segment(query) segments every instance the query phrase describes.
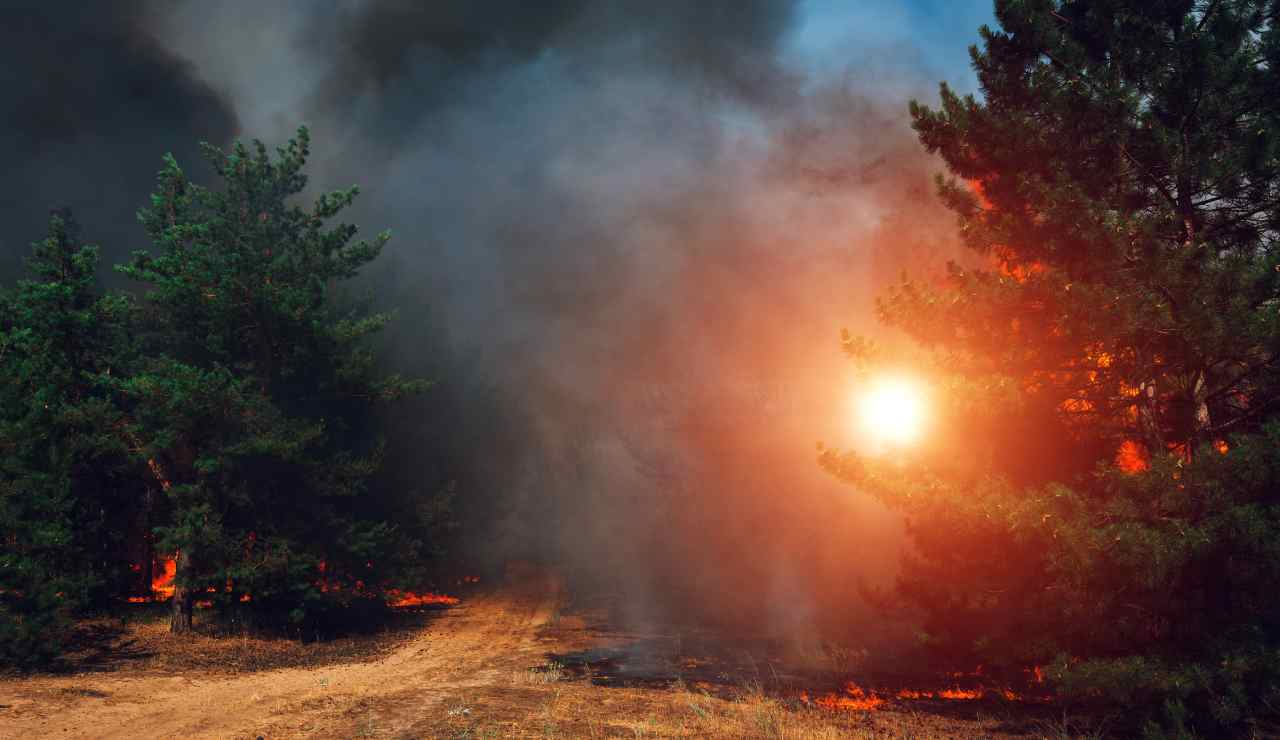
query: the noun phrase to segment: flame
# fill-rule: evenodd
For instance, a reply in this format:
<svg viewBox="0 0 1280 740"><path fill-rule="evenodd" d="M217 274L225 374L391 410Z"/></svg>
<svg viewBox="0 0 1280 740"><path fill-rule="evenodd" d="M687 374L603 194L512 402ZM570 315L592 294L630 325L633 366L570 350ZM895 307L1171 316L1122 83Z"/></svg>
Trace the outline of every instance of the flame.
<svg viewBox="0 0 1280 740"><path fill-rule="evenodd" d="M888 697L901 701L926 700L961 701L975 701L991 696L997 696L1009 701L1022 701L1026 698L1009 688L994 688L980 687L967 689L957 686L936 691L913 689L903 689L891 694L865 689L852 682L848 682L843 693L829 693L816 699L810 698L808 692L802 692L800 698L803 703L830 710L865 711L877 710L889 701ZM981 676L980 668L978 672L954 675ZM1038 667L1035 671L1036 676L1042 676Z"/></svg>
<svg viewBox="0 0 1280 740"><path fill-rule="evenodd" d="M412 592L404 592L392 590L387 593L391 599L390 606L397 608L402 608L435 605L444 605L451 606L460 603L460 599L452 596L430 592L420 594Z"/></svg>
<svg viewBox="0 0 1280 740"><path fill-rule="evenodd" d="M157 555L154 563L152 580L149 595L137 595L128 597L127 602L132 603L144 603L166 601L174 595L174 581L176 573L176 556L170 555ZM135 563L130 565L130 569L136 573L140 573L143 565Z"/></svg>
<svg viewBox="0 0 1280 740"><path fill-rule="evenodd" d="M874 711L885 704L887 701L873 692L868 692L851 682L846 684L844 694L831 693L811 701L806 691L802 696L802 701L813 704L824 709L835 711Z"/></svg>
<svg viewBox="0 0 1280 740"><path fill-rule="evenodd" d="M1116 466L1125 473L1134 474L1146 471L1150 466L1149 457L1145 448L1142 444L1134 440L1125 440L1118 449L1115 460Z"/></svg>
<svg viewBox="0 0 1280 740"><path fill-rule="evenodd" d="M176 556L164 555L161 561L162 567L159 572L154 575L151 587L153 598L158 601L169 599L174 595L174 580L176 572Z"/></svg>
<svg viewBox="0 0 1280 740"><path fill-rule="evenodd" d="M987 196L982 181L977 179L966 180L966 184L969 189L976 197L981 210L987 211L992 209L993 205Z"/></svg>

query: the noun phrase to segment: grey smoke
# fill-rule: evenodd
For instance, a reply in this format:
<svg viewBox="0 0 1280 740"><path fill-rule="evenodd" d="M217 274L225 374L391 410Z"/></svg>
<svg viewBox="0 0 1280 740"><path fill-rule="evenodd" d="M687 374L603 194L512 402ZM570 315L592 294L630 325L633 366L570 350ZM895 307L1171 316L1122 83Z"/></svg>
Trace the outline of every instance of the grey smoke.
<svg viewBox="0 0 1280 740"><path fill-rule="evenodd" d="M113 176L148 179L163 149L189 159L194 138L224 143L234 134L280 143L301 122L312 126L315 153L312 182L320 187L363 186L355 220L367 230L393 229L387 257L366 276L377 302L400 309L387 354L390 364L437 378L442 386L420 404L396 413L396 482L429 490L456 479L468 557L483 565L517 557L555 561L582 583L624 589L634 617L694 614L721 622L793 629L798 622L836 630L861 608L857 584L891 579L899 541L897 519L817 471L813 441L848 443L849 371L835 341L840 327L869 328L872 289L906 265L936 264L948 254L950 221L928 195L936 164L923 155L906 125L902 92L929 90L909 49L850 48L845 66L816 71L796 62L788 44L799 6L791 0L476 2L204 3L191 0L81 18L71 24L77 35L104 33L103 56L127 60L69 126L78 131L113 131L101 155L81 160L50 145L26 153L24 177L51 184L6 196L5 208L37 212L51 197L90 202L90 237L124 242L130 227L116 225L142 202L136 185L95 202ZM159 80L167 102L128 98L130 75ZM66 73L74 100L95 73L80 62ZM20 49L46 76L65 74L35 49Z"/></svg>

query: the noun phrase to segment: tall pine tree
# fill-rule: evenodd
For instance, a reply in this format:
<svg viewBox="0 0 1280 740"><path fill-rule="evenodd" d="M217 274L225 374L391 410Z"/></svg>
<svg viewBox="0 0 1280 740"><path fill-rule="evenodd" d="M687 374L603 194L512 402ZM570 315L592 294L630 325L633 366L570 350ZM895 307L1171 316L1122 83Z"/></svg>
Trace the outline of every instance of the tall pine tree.
<svg viewBox="0 0 1280 740"><path fill-rule="evenodd" d="M879 302L881 317L923 348L911 361L933 381L937 420L929 443L877 459L828 449L821 457L826 468L905 512L915 548L904 566L896 598L922 615L922 639L951 660L1020 667L1044 665L1060 690L1165 704L1167 721L1179 724L1189 709L1216 726L1237 725L1280 693L1280 444L1280 75L1280 4L1258 0L1003 0L995 4L1000 30L981 29L982 47L971 50L983 96L960 97L943 85L940 108L911 105L919 138L959 178L939 182L942 198L955 213L977 268L953 265L944 279L905 281ZM845 347L871 374L908 360L861 338L848 338Z"/></svg>
<svg viewBox="0 0 1280 740"><path fill-rule="evenodd" d="M125 421L114 386L114 376L128 371L131 344L127 330L132 301L121 295L101 296L95 290L98 248L82 244L70 215L59 211L51 217L49 236L36 245L28 267L33 276L0 296L0 540L0 656L13 664L30 665L57 655L76 611L122 593L127 587L128 565L120 555L132 515L140 511L139 489L130 451L117 433Z"/></svg>
<svg viewBox="0 0 1280 740"><path fill-rule="evenodd" d="M273 159L260 142L223 151L206 144L205 153L220 181L213 189L192 183L172 157L166 157L150 206L139 215L156 251L139 253L120 271L150 287L145 297L147 366L120 386L133 405L130 433L146 452L155 488L167 496L167 521L158 528L160 548L175 554L178 562L172 630L190 630L192 601L207 598L220 610L246 609L258 616L297 625L322 619L333 610L374 602L384 586L413 559L415 543L379 515L386 513L368 487L383 458L372 417L376 406L422 389L422 382L377 374L368 341L390 318L384 314L362 315L346 308L336 289L379 254L389 235L354 242L355 225L325 225L356 198L357 188L321 195L309 209L292 202L306 187L309 132L304 127Z"/></svg>

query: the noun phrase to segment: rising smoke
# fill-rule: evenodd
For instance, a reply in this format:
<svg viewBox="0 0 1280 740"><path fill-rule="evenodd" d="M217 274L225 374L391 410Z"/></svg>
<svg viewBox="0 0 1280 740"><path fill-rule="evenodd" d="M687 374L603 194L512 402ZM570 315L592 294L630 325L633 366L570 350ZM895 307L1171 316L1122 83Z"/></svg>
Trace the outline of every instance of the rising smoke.
<svg viewBox="0 0 1280 740"><path fill-rule="evenodd" d="M849 369L838 353L839 328L870 330L873 292L904 268L931 269L951 252L950 219L932 199L930 177L939 167L922 153L906 123L903 90L929 95L926 78L901 49L850 48L842 66L815 71L790 52L799 3L786 0L477 2L203 3L45 4L7 12L6 35L10 97L6 139L21 136L4 196L9 258L36 237L47 205L71 204L112 258L141 245L131 221L165 149L192 163L195 139L225 143L234 135L282 142L300 122L311 126L316 149L312 181L325 189L359 182L364 193L354 219L368 230L393 229L387 256L366 278L379 303L400 309L387 361L441 382L434 394L396 417L397 483L429 490L456 479L462 556L484 565L522 557L556 562L581 584L606 584L629 594L630 617L690 616L788 631L802 621L833 630L861 609L857 584L891 579L900 543L896 518L816 470L814 441L851 442Z"/></svg>

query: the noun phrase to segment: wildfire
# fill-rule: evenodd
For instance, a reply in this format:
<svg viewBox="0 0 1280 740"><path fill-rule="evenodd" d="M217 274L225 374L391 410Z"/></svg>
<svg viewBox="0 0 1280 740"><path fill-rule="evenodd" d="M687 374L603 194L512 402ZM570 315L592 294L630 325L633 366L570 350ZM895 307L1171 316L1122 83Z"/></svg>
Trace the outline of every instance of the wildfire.
<svg viewBox="0 0 1280 740"><path fill-rule="evenodd" d="M163 556L161 571L153 577L152 592L157 600L163 600L172 597L174 590L174 580L176 572L176 558L172 556Z"/></svg>
<svg viewBox="0 0 1280 740"><path fill-rule="evenodd" d="M1149 457L1144 446L1133 440L1125 440L1120 446L1116 454L1115 463L1118 468L1126 473L1133 474L1144 472L1150 467Z"/></svg>
<svg viewBox="0 0 1280 740"><path fill-rule="evenodd" d="M873 711L884 705L887 701L873 692L868 692L851 682L846 684L844 694L831 693L811 701L806 693L802 694L802 701L813 704L822 708L835 711L839 710L852 711Z"/></svg>
<svg viewBox="0 0 1280 740"><path fill-rule="evenodd" d="M1144 472L1150 468L1150 455L1145 445L1134 440L1124 440L1116 452L1115 465L1122 471L1129 474L1135 474ZM1186 444L1170 443L1168 449L1170 453L1178 456L1184 461L1189 462L1191 458L1189 449ZM1224 439L1215 439L1212 444L1212 448L1221 455L1226 455L1230 450L1230 444Z"/></svg>
<svg viewBox="0 0 1280 740"><path fill-rule="evenodd" d="M452 596L430 592L422 594L411 592L389 591L388 594L391 598L390 605L395 608L401 608L442 605L452 606L461 603L459 599Z"/></svg>
<svg viewBox="0 0 1280 740"><path fill-rule="evenodd" d="M157 561L153 573L149 596L132 596L127 600L131 603L143 603L153 601L163 601L172 597L174 592L174 581L176 573L176 558L171 555L162 555ZM135 572L141 570L141 566L135 565L131 567Z"/></svg>
<svg viewBox="0 0 1280 740"><path fill-rule="evenodd" d="M800 697L803 703L834 711L873 711L882 707L891 699L902 701L926 700L961 701L975 701L990 697L996 697L1009 701L1024 700L1022 696L1008 688L994 689L981 687L969 689L955 687L934 691L911 689L903 689L893 693L881 692L865 689L849 681L845 686L843 693L830 693L816 699L811 699L806 691Z"/></svg>

